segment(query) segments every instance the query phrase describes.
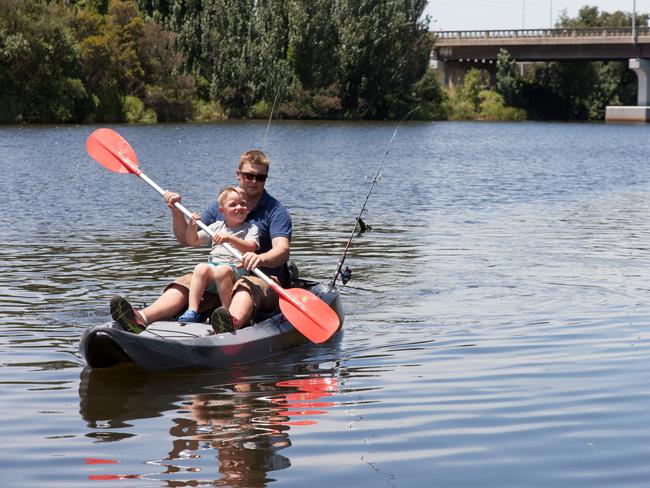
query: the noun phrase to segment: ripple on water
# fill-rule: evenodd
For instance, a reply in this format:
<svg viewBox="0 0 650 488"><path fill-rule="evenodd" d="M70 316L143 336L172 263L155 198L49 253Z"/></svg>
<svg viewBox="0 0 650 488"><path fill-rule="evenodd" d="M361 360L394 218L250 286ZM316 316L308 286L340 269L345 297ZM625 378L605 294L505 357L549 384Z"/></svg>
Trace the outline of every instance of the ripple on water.
<svg viewBox="0 0 650 488"><path fill-rule="evenodd" d="M5 482L13 486L60 484L85 487L92 479L139 485L286 485L427 486L560 487L634 487L647 485L650 424L648 278L650 150L637 142L648 137L646 126L542 124L411 124L402 128L362 217L373 229L354 238L345 264L352 269L352 280L342 290L346 314L344 334L335 343L301 348L289 354L222 372L181 372L150 376L129 368L101 373L85 371L76 344L83 329L107 321L109 296L121 292L137 303L153 301L169 279L190 270L207 255L204 249L180 249L170 235L168 211L156 195L135 178L111 174L88 159L83 144L92 127L1 128L6 212L0 213L0 358L3 390L0 429ZM304 277L330 281L395 124L279 123L269 133L267 151L273 159L268 187L290 210L294 219L292 255ZM232 176L232 165L245 146L258 146L267 125L265 121L183 126L126 126L119 129L135 147L145 171L163 186L181 191L187 208L200 211Z"/></svg>

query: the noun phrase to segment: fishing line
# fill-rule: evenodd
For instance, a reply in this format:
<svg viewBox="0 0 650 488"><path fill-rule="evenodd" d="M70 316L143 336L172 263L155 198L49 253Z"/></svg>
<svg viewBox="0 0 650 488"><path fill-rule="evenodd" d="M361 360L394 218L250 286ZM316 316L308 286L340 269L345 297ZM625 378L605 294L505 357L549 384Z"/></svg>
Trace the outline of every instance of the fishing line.
<svg viewBox="0 0 650 488"><path fill-rule="evenodd" d="M263 139L262 146L262 150L265 150L266 145L267 137L271 124L273 118L273 114L282 88L283 83L282 80L279 86L278 86L272 107L267 124Z"/></svg>
<svg viewBox="0 0 650 488"><path fill-rule="evenodd" d="M341 275L341 279L344 285L348 282L351 277L351 271L348 267L343 271L341 271L353 238L358 227L360 236L364 231L372 229L361 218L365 210L375 184L381 179L381 171L386 160L393 142L399 130L402 126L420 107L418 106L407 113L402 119L395 130L390 140L382 160L373 179L367 195L357 218L353 229L347 242L335 273L330 283L330 287L334 288L338 276Z"/></svg>

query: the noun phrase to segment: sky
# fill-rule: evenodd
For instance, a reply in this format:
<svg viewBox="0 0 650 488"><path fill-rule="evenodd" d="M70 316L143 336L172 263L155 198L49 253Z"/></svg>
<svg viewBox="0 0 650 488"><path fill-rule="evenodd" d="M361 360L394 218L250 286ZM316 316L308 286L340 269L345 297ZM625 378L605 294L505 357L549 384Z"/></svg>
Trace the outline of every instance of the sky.
<svg viewBox="0 0 650 488"><path fill-rule="evenodd" d="M557 21L561 12L566 9L569 17L576 17L580 8L586 5L597 6L600 11L612 12L618 10L632 12L636 3L636 13L650 13L650 0L492 0L429 0L425 13L431 17L430 30L471 30L524 29L549 28Z"/></svg>

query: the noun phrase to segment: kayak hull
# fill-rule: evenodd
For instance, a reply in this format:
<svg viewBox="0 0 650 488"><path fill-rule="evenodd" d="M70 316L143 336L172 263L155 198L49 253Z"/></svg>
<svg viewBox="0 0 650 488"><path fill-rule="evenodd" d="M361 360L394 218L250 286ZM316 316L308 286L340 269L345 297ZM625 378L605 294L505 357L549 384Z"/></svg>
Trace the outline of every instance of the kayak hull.
<svg viewBox="0 0 650 488"><path fill-rule="evenodd" d="M233 333L215 334L209 323L183 323L167 321L155 322L139 335L122 330L114 321L85 330L80 340L79 350L90 368L105 368L124 363L132 362L149 371L158 371L181 368L198 368L221 369L275 355L309 342L303 335L288 322L282 314L278 313L252 326L244 328ZM344 315L338 290L318 284L309 289L333 309L343 323ZM341 331L341 325L336 335Z"/></svg>

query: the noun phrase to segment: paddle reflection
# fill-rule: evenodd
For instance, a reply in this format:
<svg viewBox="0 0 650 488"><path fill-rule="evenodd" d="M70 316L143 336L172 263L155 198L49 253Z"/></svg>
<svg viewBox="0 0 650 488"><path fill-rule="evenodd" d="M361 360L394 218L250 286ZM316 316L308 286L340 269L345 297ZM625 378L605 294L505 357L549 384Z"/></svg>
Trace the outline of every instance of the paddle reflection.
<svg viewBox="0 0 650 488"><path fill-rule="evenodd" d="M265 381L231 381L248 376L235 372L193 376L145 375L126 370L122 373L85 370L82 374L80 390L80 413L93 431L86 435L100 442L118 441L139 434L123 432L138 420L174 413L168 437L172 447L165 459L143 460L149 469L154 465L161 468L158 473L114 473L118 460L86 458L86 462L98 470L87 478L94 480L146 478L167 482L169 486L186 486L208 481L236 487L263 487L272 481L270 473L290 467L291 461L280 452L291 445L289 429L316 425L318 416L326 415L328 408L335 407L334 397L339 391L338 381L332 372L320 373L300 372L301 376ZM216 458L216 473L210 466L210 458Z"/></svg>

